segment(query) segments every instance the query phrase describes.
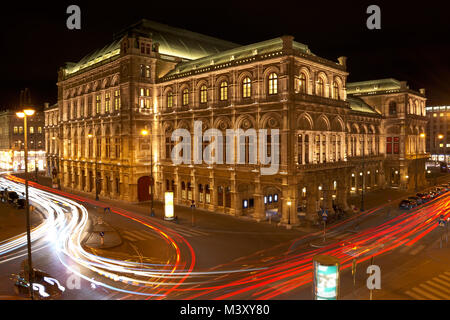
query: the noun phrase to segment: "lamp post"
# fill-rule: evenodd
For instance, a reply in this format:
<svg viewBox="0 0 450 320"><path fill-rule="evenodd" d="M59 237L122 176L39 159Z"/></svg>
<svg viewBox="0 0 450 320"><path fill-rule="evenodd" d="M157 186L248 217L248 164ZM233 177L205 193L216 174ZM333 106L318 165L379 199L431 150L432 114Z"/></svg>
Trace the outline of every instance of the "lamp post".
<svg viewBox="0 0 450 320"><path fill-rule="evenodd" d="M365 175L364 171L365 171L364 167L365 157L365 137L363 134L362 147L362 181L361 200L361 206L360 210L361 212L364 211L364 198L365 180Z"/></svg>
<svg viewBox="0 0 450 320"><path fill-rule="evenodd" d="M150 139L150 182L150 191L151 197L150 202L151 206L150 211L152 217L154 215L153 202L153 165L152 146L152 140L150 136ZM145 129L144 129L142 130L141 131L141 135L145 137L149 135L149 131Z"/></svg>
<svg viewBox="0 0 450 320"><path fill-rule="evenodd" d="M26 226L27 238L28 260L28 270L30 297L33 301L34 296L33 291L33 271L32 266L31 243L30 220L29 200L28 185L28 163L27 156L28 158L27 124L27 117L32 116L36 111L32 109L23 109L25 110L16 113L17 116L24 119L24 150L25 172L25 182L26 204Z"/></svg>
<svg viewBox="0 0 450 320"><path fill-rule="evenodd" d="M99 200L98 187L99 181L97 169L98 169L97 166L98 166L97 161L98 146L96 146L96 150L91 150L94 151L95 151L95 200L97 201ZM93 136L92 134L88 134L88 138L91 139L93 138ZM93 139L92 141L92 148L93 146ZM92 149L94 149L93 147Z"/></svg>
<svg viewBox="0 0 450 320"><path fill-rule="evenodd" d="M418 190L418 155L419 151L418 144L419 146L419 141L417 141L416 148L416 155L415 168L416 170L415 175L415 192L419 191ZM420 133L419 137L422 138L426 137L425 136L425 133ZM419 140L419 138L416 139Z"/></svg>
<svg viewBox="0 0 450 320"><path fill-rule="evenodd" d="M290 224L291 208L292 203L289 199L289 201L287 201L288 209L289 207L288 212L288 224L287 228L289 229L291 227Z"/></svg>

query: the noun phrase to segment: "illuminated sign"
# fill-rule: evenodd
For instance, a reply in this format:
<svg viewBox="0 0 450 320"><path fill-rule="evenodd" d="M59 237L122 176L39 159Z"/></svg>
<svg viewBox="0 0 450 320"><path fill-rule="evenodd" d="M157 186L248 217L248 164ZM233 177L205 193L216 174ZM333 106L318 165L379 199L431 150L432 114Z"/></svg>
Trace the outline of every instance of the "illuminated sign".
<svg viewBox="0 0 450 320"><path fill-rule="evenodd" d="M173 196L173 192L165 192L165 220L173 220L174 218L174 209Z"/></svg>
<svg viewBox="0 0 450 320"><path fill-rule="evenodd" d="M339 261L337 258L330 256L320 255L313 258L314 270L314 300L337 300L339 291L339 268L340 266Z"/></svg>

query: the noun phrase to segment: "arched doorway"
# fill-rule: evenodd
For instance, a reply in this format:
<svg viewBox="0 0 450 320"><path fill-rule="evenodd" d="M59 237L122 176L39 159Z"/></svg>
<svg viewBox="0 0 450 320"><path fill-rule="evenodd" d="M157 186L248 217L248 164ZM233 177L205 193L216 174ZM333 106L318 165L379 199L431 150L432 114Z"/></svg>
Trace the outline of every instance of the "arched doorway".
<svg viewBox="0 0 450 320"><path fill-rule="evenodd" d="M138 200L141 201L147 201L151 199L150 189L151 179L149 176L144 176L138 179Z"/></svg>

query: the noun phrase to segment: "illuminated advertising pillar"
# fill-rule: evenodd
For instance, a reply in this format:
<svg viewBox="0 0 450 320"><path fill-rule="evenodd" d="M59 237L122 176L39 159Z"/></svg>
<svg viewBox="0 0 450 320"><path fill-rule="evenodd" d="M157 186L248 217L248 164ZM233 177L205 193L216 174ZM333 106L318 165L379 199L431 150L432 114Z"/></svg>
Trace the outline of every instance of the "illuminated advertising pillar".
<svg viewBox="0 0 450 320"><path fill-rule="evenodd" d="M314 300L337 300L339 293L339 278L340 264L338 259L332 256L322 255L317 256L313 257L313 290Z"/></svg>
<svg viewBox="0 0 450 320"><path fill-rule="evenodd" d="M173 196L173 192L165 192L165 215L164 219L167 220L173 220L174 218L174 209Z"/></svg>

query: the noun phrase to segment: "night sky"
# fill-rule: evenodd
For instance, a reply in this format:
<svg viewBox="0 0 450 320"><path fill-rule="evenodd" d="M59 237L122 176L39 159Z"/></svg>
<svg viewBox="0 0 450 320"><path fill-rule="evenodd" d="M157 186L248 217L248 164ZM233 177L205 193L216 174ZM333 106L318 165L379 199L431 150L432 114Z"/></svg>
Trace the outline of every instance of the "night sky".
<svg viewBox="0 0 450 320"><path fill-rule="evenodd" d="M57 69L68 61L76 62L91 51L102 47L111 41L113 34L130 24L144 18L220 38L244 45L288 34L293 35L297 41L308 45L312 52L319 56L335 61L343 55L348 57L349 82L391 77L401 80L406 80L412 89L427 88L428 105L450 105L450 6L444 2L423 1L420 5L410 1L302 1L209 1L205 2L187 1L180 2L155 0L141 1L60 1L56 2L32 1L22 1L0 8L0 38L1 60L0 109L13 108L18 105L20 89L29 87L34 104L55 103L57 99ZM81 30L67 30L66 25L66 7L74 3L81 7ZM366 9L372 3L381 7L381 30L368 30L366 26Z"/></svg>

